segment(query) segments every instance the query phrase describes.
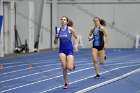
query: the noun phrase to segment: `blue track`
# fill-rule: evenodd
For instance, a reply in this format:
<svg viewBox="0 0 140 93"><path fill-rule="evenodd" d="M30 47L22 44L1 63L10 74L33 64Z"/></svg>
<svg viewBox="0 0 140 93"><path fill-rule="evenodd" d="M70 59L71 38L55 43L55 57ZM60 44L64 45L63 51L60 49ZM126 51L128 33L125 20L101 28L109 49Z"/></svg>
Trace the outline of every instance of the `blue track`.
<svg viewBox="0 0 140 93"><path fill-rule="evenodd" d="M92 58L91 49L80 49L79 54L75 56L76 71L71 71L73 72L68 71L68 76L69 88L67 89L63 89L63 85L64 83L62 74L61 65L58 56L58 52L51 52L41 53L33 55L28 55L17 57L2 59L0 59L0 64L2 64L4 68L0 70L0 93L73 93L84 89L93 86L95 86L104 82L121 76L137 69L140 69L140 50L132 49L108 49L106 50L107 60L106 60L104 65L99 65L100 73L101 73L101 77L97 79L94 78L95 74L95 70L93 68L93 63ZM140 75L140 71L121 79L106 85L92 89L86 93L118 93L140 93L140 81L139 83ZM32 65L32 69L28 69L30 64Z"/></svg>

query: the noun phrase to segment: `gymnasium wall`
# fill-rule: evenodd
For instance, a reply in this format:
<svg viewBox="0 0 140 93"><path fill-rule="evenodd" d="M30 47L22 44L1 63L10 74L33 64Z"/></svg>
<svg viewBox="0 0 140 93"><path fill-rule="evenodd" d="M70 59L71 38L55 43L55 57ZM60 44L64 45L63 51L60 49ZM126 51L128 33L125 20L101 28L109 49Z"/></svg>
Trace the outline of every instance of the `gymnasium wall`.
<svg viewBox="0 0 140 93"><path fill-rule="evenodd" d="M90 29L93 25L93 21L92 21L95 16L102 18L107 21L108 25L106 28L109 38L109 43L107 47L110 48L133 48L134 46L135 36L138 34L140 34L140 31L137 29L140 25L140 13L138 12L140 8L140 3L132 3L128 2L124 3L109 2L104 4L103 3L95 2L97 3L92 2L94 3L80 4L73 4L69 3L69 4L64 3L59 3L58 8L58 23L59 25L61 16L65 15L71 18L74 22L74 27L78 34L82 35L82 39L84 46L84 47L88 48L91 47L91 42L88 42L87 36L88 38L88 33Z"/></svg>
<svg viewBox="0 0 140 93"><path fill-rule="evenodd" d="M17 1L16 4L16 10L17 8L16 13L16 17L17 23L16 21L17 26L17 30L21 40L22 44L24 44L26 39L30 38L29 37L28 34L29 36L29 19L30 21L29 16L29 2L25 1Z"/></svg>
<svg viewBox="0 0 140 93"><path fill-rule="evenodd" d="M107 21L108 26L106 28L109 38L108 48L132 48L134 47L135 37L136 35L140 34L140 32L137 27L140 27L140 13L138 12L140 8L140 1L136 0L127 0L123 1L113 0L99 0L101 1L95 0L96 1L90 0L61 0L57 1L57 4L56 9L53 9L52 2L51 0L43 0L37 1L39 0L34 0L34 22L33 20L34 26L34 37L33 43L35 43L38 38L36 37L41 36L39 39L40 40L40 44L39 45L40 49L44 49L55 48L59 46L53 44L54 34L54 27L56 26L60 27L60 19L63 15L67 16L73 20L74 22L74 27L78 34L82 36L82 41L85 48L90 48L92 43L88 41L87 36L88 38L88 33L90 29L93 25L93 21L92 21L95 16L102 18ZM29 16L29 2L25 0L24 0L17 2L17 29L19 32L20 37L23 44L24 44L25 39L29 39L29 33L30 29L29 25L29 21L32 21ZM53 13L58 13L56 14L52 15L52 10L54 10ZM52 22L53 18L54 18L58 19ZM57 0L53 0L54 3ZM51 30L52 32L52 37L51 34Z"/></svg>

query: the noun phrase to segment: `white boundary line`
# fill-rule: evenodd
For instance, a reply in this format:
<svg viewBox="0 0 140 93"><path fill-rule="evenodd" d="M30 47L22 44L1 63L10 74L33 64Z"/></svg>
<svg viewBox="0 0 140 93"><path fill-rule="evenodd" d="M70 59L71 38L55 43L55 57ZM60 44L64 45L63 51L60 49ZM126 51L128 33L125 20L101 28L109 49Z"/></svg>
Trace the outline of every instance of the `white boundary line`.
<svg viewBox="0 0 140 93"><path fill-rule="evenodd" d="M40 59L38 59L34 60L36 59L30 60L31 59L28 60L22 59L18 61L14 61L8 62L10 61L2 63L0 64L7 65L18 64L23 63L27 63L25 62L29 63L28 62L39 63L35 61L38 61L42 63L44 63L50 61L60 61L59 58L53 59L49 58L51 59L42 59L44 60ZM86 58L78 60L76 61L84 61L89 59L84 59ZM18 60L18 59L17 58L17 60ZM92 60L92 59L91 58L91 60ZM3 61L4 61L4 60L3 59ZM12 62L12 63L11 64L11 62Z"/></svg>
<svg viewBox="0 0 140 93"><path fill-rule="evenodd" d="M121 67L112 69L101 73L99 74L103 74L116 70L123 68L131 67L134 66L138 66L137 63L136 65L126 66ZM65 85L62 85L49 89L44 90L41 92L38 93L45 93L56 89L64 86ZM82 79L76 80L78 81L70 82L69 84L77 83L78 82L91 78L95 76L96 75L93 75Z"/></svg>
<svg viewBox="0 0 140 93"><path fill-rule="evenodd" d="M50 60L52 59L47 60L49 59L39 60L22 60L24 59L18 60L17 58L17 61L13 61L9 62L9 61L1 64L6 65L19 64L25 63L28 62L26 63L31 62L33 62L36 63L34 62L38 63L35 61L38 61L42 63L48 61L59 61L59 59L54 59Z"/></svg>
<svg viewBox="0 0 140 93"><path fill-rule="evenodd" d="M38 66L32 67L34 68L45 67L43 66L47 67L45 66L58 65L62 63L59 63L61 62L49 64L45 63L48 65ZM28 68L24 68L26 69L22 69L13 71L2 73L0 75L12 73L21 71L30 69ZM76 62L73 63L80 63L78 62L85 63L85 61L84 61L80 61ZM29 65L28 63L27 66ZM33 64L32 63L32 65L33 65ZM4 68L5 68L5 67L4 66Z"/></svg>
<svg viewBox="0 0 140 93"><path fill-rule="evenodd" d="M40 65L40 64L50 64L51 65L51 64L55 64L56 62L54 61L55 63L48 63L44 61L44 62L43 61L40 62L39 60L39 63L37 62L28 63L28 62L23 64L17 64L17 65L13 65L13 66L6 66L6 67L4 67L4 69L8 69L8 68L20 67L20 66L28 66L29 64L32 64L32 65L37 65L37 64ZM85 61L75 61L75 63L79 63L79 62L82 62L85 63ZM113 60L111 62L117 62L118 64L119 62ZM58 60L57 62L61 63ZM137 61L140 62L137 60L135 62L137 62ZM121 60L118 60L118 61L121 61ZM131 60L129 60L131 62ZM108 61L110 62L109 60ZM126 60L125 60L126 61ZM133 60L134 61L134 60ZM52 62L52 61L51 61Z"/></svg>
<svg viewBox="0 0 140 93"><path fill-rule="evenodd" d="M40 62L44 62L44 61L52 61L53 60L53 61L59 61L59 59L57 58L56 59L43 59L43 60L40 60L40 59L34 59L33 58L29 60L26 60L26 61L24 59L21 59L21 61L13 61L12 63L11 62L7 62L8 63L4 62L4 64L2 65L15 64L16 63L34 62L35 63L34 61L40 61ZM124 60L124 58L128 58L129 56L132 56L133 54L132 55L119 56L119 57L116 57L112 59L111 57L110 60L107 61L115 61L115 60L118 61L118 58L120 61L121 59ZM85 59L85 58L83 59L82 60L88 60L88 59ZM81 60L78 60L78 61L81 61ZM125 61L127 61L126 59ZM131 61L129 60L129 61ZM133 61L135 61L133 60ZM42 59L42 58L41 59ZM5 60L5 59L4 59ZM117 60L116 59L117 59ZM37 63L37 62L36 62Z"/></svg>
<svg viewBox="0 0 140 93"><path fill-rule="evenodd" d="M138 72L140 72L140 68L135 70L120 76L112 79L110 80L108 80L106 81L95 85L84 89L76 92L74 93L86 93L87 92L95 89L106 85L117 81L125 78L129 76Z"/></svg>
<svg viewBox="0 0 140 93"><path fill-rule="evenodd" d="M35 73L22 76L18 77L5 80L1 81L0 82L1 83L7 82L10 81L19 79L24 78L31 76L36 75L43 73L44 73L56 70L60 69L62 68L54 68L56 69L52 69L39 72ZM113 64L103 65L105 66L114 65L123 64L127 64L125 63L115 63L117 64ZM84 65L94 64L92 63L89 63L85 64L79 64L75 66ZM132 64L136 62L128 62L128 64ZM137 62L137 64L138 64L138 63Z"/></svg>
<svg viewBox="0 0 140 93"><path fill-rule="evenodd" d="M28 70L28 68L24 68L26 69L22 69L8 72L4 73L1 73L0 75L12 73L21 71L26 70ZM79 63L80 62L84 63L86 61L80 60L82 61L78 60L80 61L75 61L75 63ZM43 63L43 64L47 62L41 62L42 63L38 62L40 63L34 62L32 64L31 62L32 65L37 63L38 64L42 64ZM115 60L108 60L109 62L108 63L116 62ZM47 66L47 65L42 65L44 66L36 66L35 68ZM14 66L9 66L11 67L7 66L9 67L5 67L3 68L7 68L16 67ZM139 60L135 60L136 63L138 61L139 63ZM23 63L22 65L17 65L19 66L23 66L23 65ZM30 64L25 64L24 65L28 65L27 66ZM53 65L54 64L49 64L49 65ZM132 60L128 60L126 61L130 61ZM59 64L61 63L57 63L55 64ZM121 63L119 62L117 62L117 63ZM50 60L45 60L48 61ZM45 61L44 59L43 61ZM133 61L134 61L134 60L133 59Z"/></svg>
<svg viewBox="0 0 140 93"><path fill-rule="evenodd" d="M64 75L60 75L58 76L57 76L53 78L46 79L34 82L27 84L19 86L12 88L6 90L0 91L0 93L2 93L14 90L20 88L28 86L39 83L47 81L53 79L58 78ZM129 66L125 66L117 68L107 71L106 71L102 73L101 74L109 72L115 70L122 68L124 68L134 66L139 66L137 65L133 65ZM89 69L94 68L92 67L88 68L87 68L79 70L73 72L67 73L70 74L78 72ZM80 80L69 83L70 84L74 83L87 79L91 77L95 77L93 76L88 77L83 79L80 79ZM50 90L48 91L53 90L57 88L62 87L62 86L62 85L55 88L49 89ZM41 92L39 93L45 93L43 92L45 91ZM48 90L45 90L46 93Z"/></svg>
<svg viewBox="0 0 140 93"><path fill-rule="evenodd" d="M35 84L39 83L53 79L58 78L64 75L60 75L52 78L50 78L46 79L34 82L27 84L19 86L6 90L0 91L0 93L2 93L6 92L20 88L24 87ZM67 73L70 74L82 71L87 70L92 68L94 67L90 67L90 68L81 69L73 72Z"/></svg>
<svg viewBox="0 0 140 93"><path fill-rule="evenodd" d="M5 69L10 68L16 67L17 65L17 67L22 66L28 65L31 64L35 65L36 64L47 64L47 62L48 61L44 61L36 60L36 62L32 61L32 63L28 62L29 61L21 62L21 65L20 63L12 66L8 66L4 67ZM50 64L55 64L57 62L59 62L59 60L53 61L54 60L50 60L52 63ZM5 65L4 63L3 65ZM38 63L38 61L39 61L39 62ZM53 63L53 62L54 62L55 63ZM14 63L13 62L13 64L14 64ZM23 63L24 63L24 64L23 65ZM48 63L49 64L51 63ZM10 65L11 65L11 64L10 63Z"/></svg>
<svg viewBox="0 0 140 93"><path fill-rule="evenodd" d="M40 63L40 60L38 64L38 62L34 62L30 63L28 62L24 64L22 64L11 66L7 66L3 68L5 69L12 68L22 66L26 66L27 65L28 66L30 64L35 65L39 64L37 65L41 64L47 64L51 65L55 64L54 65L59 63L55 63L58 62L60 63L59 60L54 61L50 60L52 63L48 63L45 61L41 61ZM75 61L75 63L77 63L81 62L85 63L85 61ZM45 66L46 66L47 65L45 65Z"/></svg>
<svg viewBox="0 0 140 93"><path fill-rule="evenodd" d="M58 68L47 70L35 73L26 75L25 76L17 77L12 79L8 79L6 80L0 81L0 83L9 82L7 81L15 80L27 77L40 74L43 73L52 71L56 70L61 69L61 68L62 67ZM82 65L86 65L84 64L79 64L76 66ZM91 64L91 63L87 63L89 64L85 64L87 65ZM55 63L54 65L56 65ZM92 64L93 64L94 63L92 63Z"/></svg>
<svg viewBox="0 0 140 93"><path fill-rule="evenodd" d="M38 60L36 59L37 60L33 59L33 60L28 59L28 60L25 60L25 59L18 59L16 61L10 61L10 62L9 61L8 62L5 62L3 63L3 62L1 64L3 64L3 65L14 64L17 63L18 64L18 63L26 63L26 62L36 62L36 61L41 61L41 62L44 62L44 61L46 62L46 61L59 61L59 59L58 58L52 59L52 60L51 59L38 59ZM3 60L4 61L5 59ZM27 59L27 58L26 58ZM11 63L12 62L12 63Z"/></svg>

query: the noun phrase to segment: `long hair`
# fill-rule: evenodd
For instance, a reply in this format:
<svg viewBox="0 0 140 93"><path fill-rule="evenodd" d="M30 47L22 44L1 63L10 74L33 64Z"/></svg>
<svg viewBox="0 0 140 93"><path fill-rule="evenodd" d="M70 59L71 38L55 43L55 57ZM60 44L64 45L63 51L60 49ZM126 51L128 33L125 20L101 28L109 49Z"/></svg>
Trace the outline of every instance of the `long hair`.
<svg viewBox="0 0 140 93"><path fill-rule="evenodd" d="M104 26L106 26L107 25L105 20L101 19L100 20L100 24Z"/></svg>
<svg viewBox="0 0 140 93"><path fill-rule="evenodd" d="M68 22L67 26L73 27L71 26L73 26L73 22L69 17Z"/></svg>
<svg viewBox="0 0 140 93"><path fill-rule="evenodd" d="M95 21L93 20L98 19L99 20L101 25L106 26L107 25L105 20L101 19L103 18L96 17L92 20Z"/></svg>

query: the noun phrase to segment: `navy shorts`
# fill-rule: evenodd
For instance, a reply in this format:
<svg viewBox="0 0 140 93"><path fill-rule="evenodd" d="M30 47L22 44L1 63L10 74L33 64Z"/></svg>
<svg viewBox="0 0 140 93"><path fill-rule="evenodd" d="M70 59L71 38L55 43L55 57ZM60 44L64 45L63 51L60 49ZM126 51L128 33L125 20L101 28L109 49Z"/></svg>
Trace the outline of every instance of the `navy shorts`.
<svg viewBox="0 0 140 93"><path fill-rule="evenodd" d="M99 51L104 50L103 47L104 49L104 45L100 46L94 46L91 48L95 48Z"/></svg>
<svg viewBox="0 0 140 93"><path fill-rule="evenodd" d="M67 57L69 55L73 55L74 57L74 53L73 49L59 49L59 53L64 53Z"/></svg>

